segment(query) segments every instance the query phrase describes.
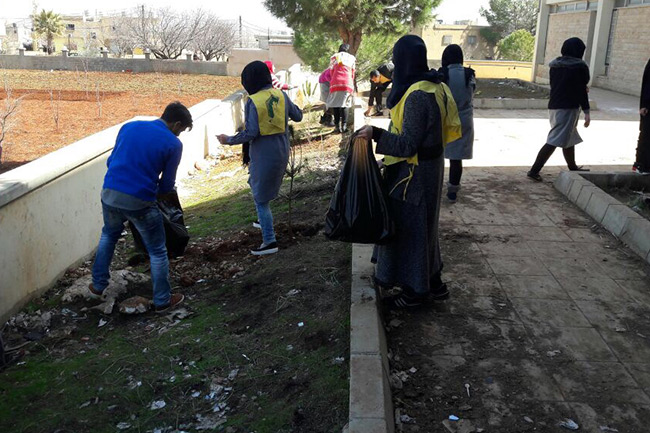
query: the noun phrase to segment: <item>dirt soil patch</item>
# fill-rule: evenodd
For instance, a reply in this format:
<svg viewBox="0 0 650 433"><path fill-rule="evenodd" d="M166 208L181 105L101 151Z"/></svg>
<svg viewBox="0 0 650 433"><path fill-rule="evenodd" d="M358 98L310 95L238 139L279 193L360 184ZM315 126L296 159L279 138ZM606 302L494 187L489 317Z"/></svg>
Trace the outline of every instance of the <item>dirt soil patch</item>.
<svg viewBox="0 0 650 433"><path fill-rule="evenodd" d="M517 80L501 79L478 79L476 89L475 98L498 99L508 98L513 99L548 99L550 94L548 89L529 83Z"/></svg>
<svg viewBox="0 0 650 433"><path fill-rule="evenodd" d="M139 115L159 116L169 102L178 100L189 107L208 98L222 99L241 87L238 78L217 76L150 73L145 74L71 71L0 70L0 77L12 90L12 97L22 97L20 108L13 127L5 138L3 155L0 167L0 174L74 142L82 138ZM0 93L0 99L6 99L6 93L3 89Z"/></svg>
<svg viewBox="0 0 650 433"><path fill-rule="evenodd" d="M339 136L331 136L304 146L303 155L306 165L295 182L291 235L288 218L288 188L285 180L281 195L272 205L280 252L272 256L254 257L248 251L261 243L261 233L250 225L255 218L253 201L237 154L198 174L183 185L186 222L193 237L184 256L170 262L172 288L186 295L186 302L176 310L159 316L151 312L140 315L100 314L89 301L62 302L63 293L80 277L89 273L91 262L69 270L56 286L10 321L2 335L17 357L0 375L0 431L26 432L100 432L131 431L172 433L182 431L269 432L340 432L348 418L350 246L329 241L322 234L324 217L339 171ZM112 270L125 269L148 274L147 259L135 251L130 233L119 242ZM136 295L151 297L151 283L133 283L119 300Z"/></svg>

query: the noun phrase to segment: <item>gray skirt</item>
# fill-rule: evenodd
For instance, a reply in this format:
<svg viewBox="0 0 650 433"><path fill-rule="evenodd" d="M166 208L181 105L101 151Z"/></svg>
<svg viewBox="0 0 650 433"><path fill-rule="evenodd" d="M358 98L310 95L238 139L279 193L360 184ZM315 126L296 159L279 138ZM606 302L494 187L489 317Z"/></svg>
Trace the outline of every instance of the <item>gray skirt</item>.
<svg viewBox="0 0 650 433"><path fill-rule="evenodd" d="M551 129L548 135L546 143L556 147L565 148L573 147L583 141L577 130L577 126L580 114L580 108L574 109L557 109L549 110L549 117Z"/></svg>
<svg viewBox="0 0 650 433"><path fill-rule="evenodd" d="M351 107L352 103L352 96L350 92L344 91L337 91L333 92L330 92L326 104L328 109L331 107L336 108L347 108Z"/></svg>

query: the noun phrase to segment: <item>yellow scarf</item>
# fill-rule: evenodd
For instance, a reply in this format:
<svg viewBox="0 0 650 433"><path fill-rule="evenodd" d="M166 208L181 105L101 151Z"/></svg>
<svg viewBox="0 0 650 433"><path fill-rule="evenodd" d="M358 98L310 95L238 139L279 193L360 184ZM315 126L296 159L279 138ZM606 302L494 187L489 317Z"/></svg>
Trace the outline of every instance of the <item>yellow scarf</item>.
<svg viewBox="0 0 650 433"><path fill-rule="evenodd" d="M257 110L260 135L264 136L284 133L286 128L285 105L285 99L282 90L272 88L260 91L250 96Z"/></svg>

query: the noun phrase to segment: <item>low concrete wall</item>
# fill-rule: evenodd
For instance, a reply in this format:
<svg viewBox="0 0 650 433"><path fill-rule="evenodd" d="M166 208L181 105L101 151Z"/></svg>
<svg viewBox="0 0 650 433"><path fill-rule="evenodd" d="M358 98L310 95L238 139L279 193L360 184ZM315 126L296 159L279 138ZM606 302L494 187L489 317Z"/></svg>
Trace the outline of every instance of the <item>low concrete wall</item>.
<svg viewBox="0 0 650 433"><path fill-rule="evenodd" d="M0 324L33 297L45 291L71 266L87 258L96 248L102 225L101 207L99 197L107 162L121 124L90 136L20 167L0 175ZM209 153L219 153L220 147L214 136L219 133L230 133L243 124L243 108L245 97L241 92L223 100L207 100L191 108L194 124L192 132L180 134L184 147L177 179L184 178L198 160L202 159Z"/></svg>
<svg viewBox="0 0 650 433"><path fill-rule="evenodd" d="M151 73L155 72L166 73L201 74L223 76L227 75L227 62L206 62L186 60L134 59L91 57L65 57L61 55L44 56L0 55L0 68L11 69L85 71L83 70L113 72L131 71L137 73Z"/></svg>
<svg viewBox="0 0 650 433"><path fill-rule="evenodd" d="M464 66L474 68L477 78L510 79L518 79L530 82L532 79L532 62L501 61L487 60L465 60ZM429 67L436 68L440 68L440 60L434 60L428 59Z"/></svg>
<svg viewBox="0 0 650 433"><path fill-rule="evenodd" d="M249 63L256 60L265 61L272 61L277 71L290 68L293 64L300 64L303 62L295 52L292 45L282 44L271 44L268 49L251 49L249 48L233 49L229 55L227 67L228 75L235 76L239 76L244 67Z"/></svg>

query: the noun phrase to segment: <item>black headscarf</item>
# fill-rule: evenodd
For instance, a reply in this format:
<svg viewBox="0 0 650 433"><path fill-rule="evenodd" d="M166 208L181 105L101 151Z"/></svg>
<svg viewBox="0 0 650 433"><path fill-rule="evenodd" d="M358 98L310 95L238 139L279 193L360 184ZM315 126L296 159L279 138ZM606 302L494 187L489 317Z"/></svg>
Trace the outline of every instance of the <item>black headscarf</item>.
<svg viewBox="0 0 650 433"><path fill-rule="evenodd" d="M451 44L446 47L442 55L442 67L438 70L442 77L443 82L449 84L449 77L448 66L455 64L463 64L464 60L462 48L456 44ZM471 78L475 76L474 70L470 68L464 68L465 76L465 86L469 85Z"/></svg>
<svg viewBox="0 0 650 433"><path fill-rule="evenodd" d="M572 37L564 41L561 51L562 56L571 57L582 59L586 50L586 46L581 39L576 37Z"/></svg>
<svg viewBox="0 0 650 433"><path fill-rule="evenodd" d="M350 47L350 45L345 43L339 46L339 48L338 52L344 52L349 53Z"/></svg>
<svg viewBox="0 0 650 433"><path fill-rule="evenodd" d="M272 78L267 65L261 61L253 61L245 66L241 74L241 82L245 90L251 95L255 94L264 88L272 84Z"/></svg>
<svg viewBox="0 0 650 433"><path fill-rule="evenodd" d="M400 38L393 47L393 62L395 66L393 71L392 90L387 99L387 106L389 109L397 105L410 86L415 83L421 81L430 81L434 83L441 83L441 77L436 70L430 70L428 66L426 45L422 39L415 35L407 35Z"/></svg>

